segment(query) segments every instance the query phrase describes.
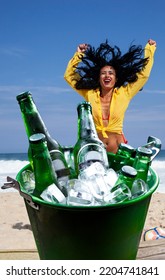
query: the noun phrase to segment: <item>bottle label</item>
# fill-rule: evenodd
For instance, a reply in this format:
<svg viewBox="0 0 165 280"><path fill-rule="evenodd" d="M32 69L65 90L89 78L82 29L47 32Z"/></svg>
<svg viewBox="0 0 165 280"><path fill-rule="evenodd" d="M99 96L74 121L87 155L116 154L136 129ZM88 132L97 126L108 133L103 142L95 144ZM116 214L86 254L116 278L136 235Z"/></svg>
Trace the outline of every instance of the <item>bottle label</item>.
<svg viewBox="0 0 165 280"><path fill-rule="evenodd" d="M57 150L50 150L49 152L51 156L52 160L55 159L59 159L63 158L63 155L61 151Z"/></svg>
<svg viewBox="0 0 165 280"><path fill-rule="evenodd" d="M63 156L62 152L57 150L51 150L50 153L54 169L56 173L58 178L61 177L66 177L65 180L69 178L67 177L65 176L67 176L71 175L70 174L69 168L66 168L62 158Z"/></svg>
<svg viewBox="0 0 165 280"><path fill-rule="evenodd" d="M62 160L60 159L54 159L52 160L55 171L57 171L65 168L65 166Z"/></svg>
<svg viewBox="0 0 165 280"><path fill-rule="evenodd" d="M81 170L82 166L87 165L92 162L94 162L98 161L103 163L103 165L107 165L107 163L105 161L105 156L106 152L104 150L100 145L92 143L91 143L84 145L79 151L77 155L77 162Z"/></svg>

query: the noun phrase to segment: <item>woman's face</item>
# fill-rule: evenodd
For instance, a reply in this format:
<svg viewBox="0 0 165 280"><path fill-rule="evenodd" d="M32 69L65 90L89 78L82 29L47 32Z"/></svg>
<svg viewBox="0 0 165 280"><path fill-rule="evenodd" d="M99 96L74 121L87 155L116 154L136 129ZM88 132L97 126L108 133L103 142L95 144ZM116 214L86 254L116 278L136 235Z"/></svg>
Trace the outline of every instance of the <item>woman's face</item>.
<svg viewBox="0 0 165 280"><path fill-rule="evenodd" d="M111 66L103 66L105 67L101 68L100 72L100 76L99 80L101 88L102 89L106 90L110 90L110 89L114 88L117 80L116 77L116 73L115 69Z"/></svg>

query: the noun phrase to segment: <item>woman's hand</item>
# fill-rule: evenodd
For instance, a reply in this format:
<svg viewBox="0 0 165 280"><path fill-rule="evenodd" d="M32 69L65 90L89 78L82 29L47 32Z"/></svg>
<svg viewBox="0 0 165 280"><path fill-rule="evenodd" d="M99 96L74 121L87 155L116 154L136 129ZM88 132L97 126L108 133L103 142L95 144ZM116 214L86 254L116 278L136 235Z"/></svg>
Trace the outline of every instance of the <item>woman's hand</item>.
<svg viewBox="0 0 165 280"><path fill-rule="evenodd" d="M77 48L77 52L79 52L83 53L87 50L88 46L88 44L80 44Z"/></svg>
<svg viewBox="0 0 165 280"><path fill-rule="evenodd" d="M156 41L155 41L151 39L149 39L148 42L150 45L154 45L156 48Z"/></svg>

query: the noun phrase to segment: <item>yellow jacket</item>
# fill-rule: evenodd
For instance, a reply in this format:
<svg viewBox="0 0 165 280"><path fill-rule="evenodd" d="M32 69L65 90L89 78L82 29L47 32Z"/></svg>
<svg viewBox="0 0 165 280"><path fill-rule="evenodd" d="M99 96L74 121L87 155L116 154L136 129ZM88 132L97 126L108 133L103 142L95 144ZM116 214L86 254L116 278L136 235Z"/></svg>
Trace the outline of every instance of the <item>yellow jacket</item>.
<svg viewBox="0 0 165 280"><path fill-rule="evenodd" d="M154 58L155 46L148 44L145 47L144 57L148 57L149 61L145 67L138 75L138 79L136 82L128 84L119 88L114 89L112 98L110 106L110 118L108 126L104 127L102 119L102 115L100 97L100 89L92 90L85 90L87 89L77 90L75 86L76 81L74 80L78 74L75 71L75 67L80 63L79 54L81 53L76 52L71 60L69 61L64 77L68 84L82 96L83 96L85 100L91 103L92 107L92 112L97 132L102 132L103 137L106 138L108 137L106 132L113 132L118 134L122 134L123 128L123 124L125 113L129 104L131 100L139 91L144 85L147 81L149 77L153 64Z"/></svg>

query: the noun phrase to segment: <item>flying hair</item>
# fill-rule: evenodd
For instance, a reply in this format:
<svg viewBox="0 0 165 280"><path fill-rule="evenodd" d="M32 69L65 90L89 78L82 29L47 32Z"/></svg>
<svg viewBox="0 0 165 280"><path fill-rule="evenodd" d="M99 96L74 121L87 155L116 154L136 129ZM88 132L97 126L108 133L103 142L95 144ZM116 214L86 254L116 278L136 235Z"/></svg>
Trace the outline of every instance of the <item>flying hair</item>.
<svg viewBox="0 0 165 280"><path fill-rule="evenodd" d="M142 71L148 62L148 58L144 58L144 50L141 45L131 45L126 53L122 55L120 48L116 46L113 47L109 45L106 39L105 43L101 43L99 47L95 49L90 44L85 52L85 55L80 54L81 61L77 67L76 66L76 71L79 75L79 79L76 80L76 89L93 89L100 88L99 77L101 68L105 66L111 66L115 69L116 73L116 77L117 79L115 87L120 87L126 85L127 83L131 83L135 82L138 78L137 74Z"/></svg>

